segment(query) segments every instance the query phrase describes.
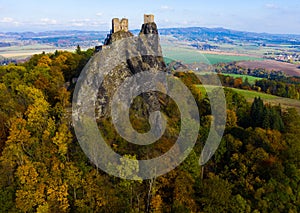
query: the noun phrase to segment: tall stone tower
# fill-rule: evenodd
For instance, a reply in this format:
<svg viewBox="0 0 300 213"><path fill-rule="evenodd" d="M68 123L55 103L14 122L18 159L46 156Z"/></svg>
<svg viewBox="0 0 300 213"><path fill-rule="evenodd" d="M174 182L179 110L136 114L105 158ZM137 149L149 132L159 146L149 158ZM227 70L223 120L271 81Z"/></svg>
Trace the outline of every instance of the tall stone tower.
<svg viewBox="0 0 300 213"><path fill-rule="evenodd" d="M120 23L120 30L123 31L128 32L128 19L123 18Z"/></svg>
<svg viewBox="0 0 300 213"><path fill-rule="evenodd" d="M144 25L143 23L142 28L140 32L140 33L145 34L158 34L157 26L155 22L154 21L154 15L150 14L144 14Z"/></svg>
<svg viewBox="0 0 300 213"><path fill-rule="evenodd" d="M151 23L155 22L154 21L154 15L152 14L144 14L144 24Z"/></svg>
<svg viewBox="0 0 300 213"><path fill-rule="evenodd" d="M117 18L114 18L112 21L112 33L116 33L120 31L128 32L128 19L123 18L121 21Z"/></svg>

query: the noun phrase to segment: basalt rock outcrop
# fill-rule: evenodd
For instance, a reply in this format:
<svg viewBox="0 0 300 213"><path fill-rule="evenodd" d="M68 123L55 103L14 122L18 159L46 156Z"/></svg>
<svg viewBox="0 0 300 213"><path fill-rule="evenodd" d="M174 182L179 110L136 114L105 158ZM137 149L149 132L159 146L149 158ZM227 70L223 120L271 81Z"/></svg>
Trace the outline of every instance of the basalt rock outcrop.
<svg viewBox="0 0 300 213"><path fill-rule="evenodd" d="M154 22L154 16L145 15L145 21L138 36L134 36L131 32L127 30L128 26L119 27L118 19L113 19L111 32L108 36L100 50L92 59L94 62L98 60L110 67L101 71L104 77L104 79L99 89L96 104L96 118L98 119L110 117L111 109L111 104L113 96L124 80L138 73L146 71L157 72L166 71L166 65L163 59L159 38L157 26ZM148 92L141 95L143 101L138 103L135 107L140 112L136 112L140 115L147 117L152 111L156 111L160 109L160 101L157 95L153 92ZM125 95L132 91L122 91Z"/></svg>

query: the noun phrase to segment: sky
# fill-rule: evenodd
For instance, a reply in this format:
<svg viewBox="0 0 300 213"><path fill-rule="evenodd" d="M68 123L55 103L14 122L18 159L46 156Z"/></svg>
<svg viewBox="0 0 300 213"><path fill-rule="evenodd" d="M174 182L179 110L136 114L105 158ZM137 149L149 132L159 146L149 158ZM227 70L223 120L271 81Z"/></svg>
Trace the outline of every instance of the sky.
<svg viewBox="0 0 300 213"><path fill-rule="evenodd" d="M283 34L300 34L300 0L253 0L249 1L237 0L140 0L108 0L104 1L100 0L87 0L83 1L69 0L53 0L49 1L27 0L0 0L0 32L7 32L34 31L32 32L59 30L84 30L107 31L111 29L111 19L115 17L123 18L124 17L129 19L129 29L139 29L143 21L143 14L154 14L156 22L159 28L180 27L221 27L231 29L244 31L274 33Z"/></svg>

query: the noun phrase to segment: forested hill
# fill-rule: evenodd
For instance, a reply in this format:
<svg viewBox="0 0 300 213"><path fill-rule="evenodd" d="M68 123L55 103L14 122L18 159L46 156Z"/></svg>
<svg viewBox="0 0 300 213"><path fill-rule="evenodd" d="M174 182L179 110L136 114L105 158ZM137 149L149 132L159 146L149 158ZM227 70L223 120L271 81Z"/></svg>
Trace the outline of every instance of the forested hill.
<svg viewBox="0 0 300 213"><path fill-rule="evenodd" d="M268 44L300 45L300 35L279 34L258 33L239 31L221 28L190 27L188 28L168 28L158 29L161 36L172 35L173 37L191 41L206 42L208 41L224 43L236 43L234 42L254 43L259 45ZM74 30L72 31L57 31L35 32L0 32L0 47L9 47L11 46L45 44L57 47L72 47L79 45L82 47L90 47L95 45L95 43L101 44L109 32L110 31L78 31ZM141 30L132 30L133 34L138 34Z"/></svg>
<svg viewBox="0 0 300 213"><path fill-rule="evenodd" d="M54 53L34 55L28 62L16 65L0 66L0 170L0 212L296 212L300 211L300 117L294 109L282 110L280 106L270 106L258 98L249 103L243 97L229 89L225 89L227 105L227 121L225 133L218 151L204 168L200 168L198 163L200 154L207 137L212 119L208 97L195 86L200 83L193 73L177 73L176 77L186 84L193 94L198 105L201 118L201 125L197 142L189 157L178 167L169 173L151 180L137 181L129 181L110 176L95 167L83 153L74 135L66 109L70 107L70 102L74 81L95 50L81 51L79 47L75 52L58 51ZM109 145L117 152L122 154L126 153L133 158L139 158L150 151L155 154L168 151L181 128L176 104L170 100L169 105L162 109L168 118L168 122L172 127L160 141L143 149L137 149L121 138L111 126L108 120L101 123L100 130ZM140 132L146 132L149 126L144 121L137 119L133 113L131 119L133 126L138 127Z"/></svg>
<svg viewBox="0 0 300 213"><path fill-rule="evenodd" d="M233 30L222 28L216 28L194 27L190 27L188 28L176 28L160 29L160 33L163 35L172 35L176 37L183 38L190 40L206 41L208 40L222 42L220 41L228 42L232 41L237 40L248 43L249 42L259 43L264 44L262 43L285 44L289 44L300 45L300 35L284 34L278 34L260 33L241 31Z"/></svg>

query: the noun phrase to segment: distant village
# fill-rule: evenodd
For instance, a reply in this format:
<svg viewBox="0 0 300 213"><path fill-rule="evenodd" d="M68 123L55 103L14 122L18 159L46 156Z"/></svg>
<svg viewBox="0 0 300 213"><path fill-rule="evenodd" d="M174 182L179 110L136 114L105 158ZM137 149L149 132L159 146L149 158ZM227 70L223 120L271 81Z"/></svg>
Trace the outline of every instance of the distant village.
<svg viewBox="0 0 300 213"><path fill-rule="evenodd" d="M276 53L274 54L265 54L265 58L268 59L270 59L282 62L295 63L300 63L300 53Z"/></svg>
<svg viewBox="0 0 300 213"><path fill-rule="evenodd" d="M286 54L282 55L281 53L278 57L275 57L275 60L289 62L300 62L300 55L295 53L296 54Z"/></svg>

